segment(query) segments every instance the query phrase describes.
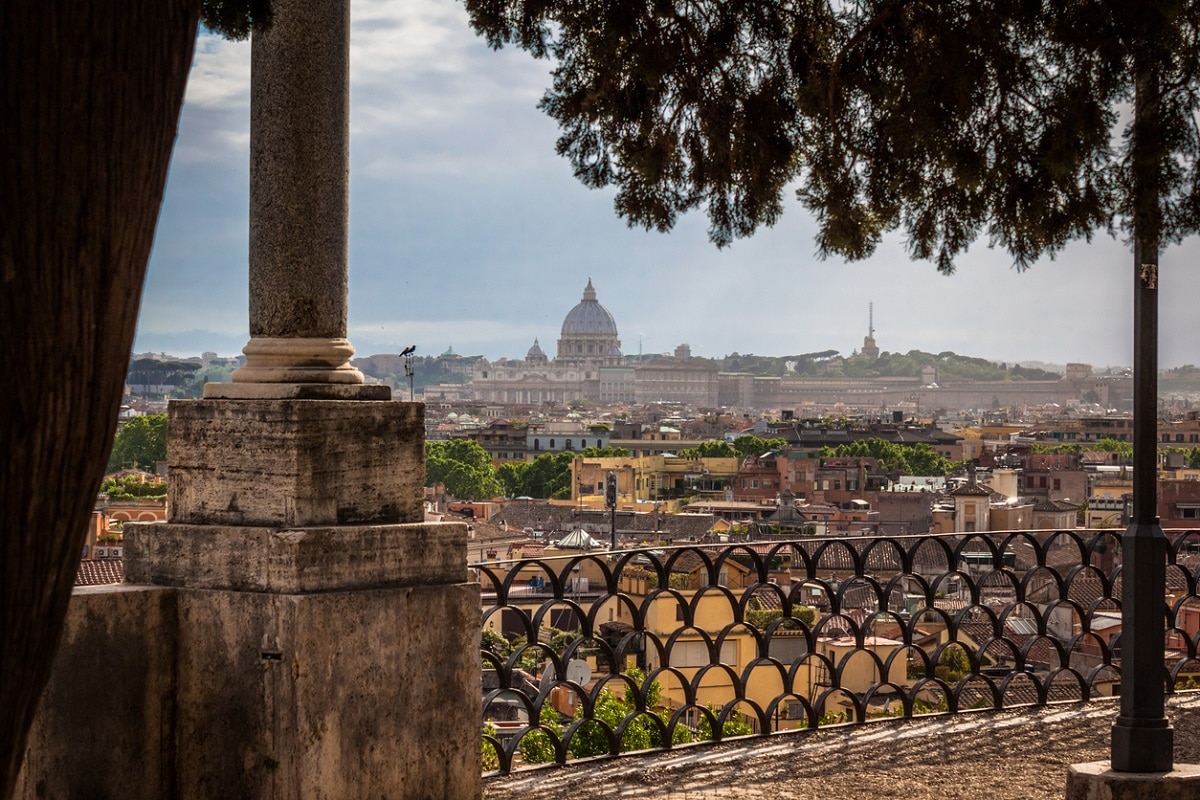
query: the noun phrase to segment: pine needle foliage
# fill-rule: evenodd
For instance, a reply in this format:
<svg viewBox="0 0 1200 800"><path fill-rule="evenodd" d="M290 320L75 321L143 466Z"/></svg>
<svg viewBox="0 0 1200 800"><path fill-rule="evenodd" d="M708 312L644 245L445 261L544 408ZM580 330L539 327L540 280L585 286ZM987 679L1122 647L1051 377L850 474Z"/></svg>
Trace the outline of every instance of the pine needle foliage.
<svg viewBox="0 0 1200 800"><path fill-rule="evenodd" d="M272 14L271 0L201 0L201 20L204 26L232 40L246 40L254 29L261 30L270 25Z"/></svg>
<svg viewBox="0 0 1200 800"><path fill-rule="evenodd" d="M557 146L585 186L616 186L615 210L632 225L668 231L683 212L704 208L712 241L721 247L779 220L786 191L793 191L819 222L817 252L857 260L872 254L886 232L902 231L909 254L952 273L955 258L978 238L1008 251L1018 269L1098 230L1130 235L1155 248L1196 232L1200 222L1200 141L1195 84L1200 57L1200 2L1182 0L633 0L465 0L472 26L495 48L511 44L556 61L553 80L540 105L562 127Z"/></svg>

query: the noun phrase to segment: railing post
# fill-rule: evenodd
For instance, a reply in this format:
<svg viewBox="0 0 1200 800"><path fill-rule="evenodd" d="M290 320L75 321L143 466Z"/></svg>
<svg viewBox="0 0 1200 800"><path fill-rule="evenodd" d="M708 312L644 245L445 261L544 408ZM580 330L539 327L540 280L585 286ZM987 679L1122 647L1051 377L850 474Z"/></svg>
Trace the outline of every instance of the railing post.
<svg viewBox="0 0 1200 800"><path fill-rule="evenodd" d="M1141 241L1135 242L1134 377L1134 490L1133 517L1122 539L1122 644L1120 713L1112 731L1111 767L1118 772L1170 772L1173 765L1173 731L1165 717L1164 642L1165 564L1167 545L1157 514L1157 360L1158 312L1157 303L1158 247L1144 247Z"/></svg>

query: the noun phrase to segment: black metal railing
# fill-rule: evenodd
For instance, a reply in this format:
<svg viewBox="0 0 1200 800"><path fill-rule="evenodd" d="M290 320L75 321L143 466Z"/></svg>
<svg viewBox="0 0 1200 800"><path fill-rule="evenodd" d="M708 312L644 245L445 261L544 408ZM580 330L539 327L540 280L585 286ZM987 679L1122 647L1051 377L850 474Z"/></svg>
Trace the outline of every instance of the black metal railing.
<svg viewBox="0 0 1200 800"><path fill-rule="evenodd" d="M788 541L721 543L548 555L542 558L474 564L483 596L484 768L504 772L526 765L676 746L681 744L880 719L1086 701L1120 692L1121 634L1121 532L1117 530L1047 530L892 537L806 538ZM1169 532L1163 614L1166 655L1162 675L1167 691L1196 687L1200 677L1200 598L1200 530Z"/></svg>

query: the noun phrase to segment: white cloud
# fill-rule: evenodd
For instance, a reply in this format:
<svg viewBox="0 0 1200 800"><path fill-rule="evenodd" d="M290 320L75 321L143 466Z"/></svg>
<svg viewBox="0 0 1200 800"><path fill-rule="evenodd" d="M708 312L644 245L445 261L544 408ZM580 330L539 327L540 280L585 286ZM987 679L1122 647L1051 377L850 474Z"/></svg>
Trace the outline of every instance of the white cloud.
<svg viewBox="0 0 1200 800"><path fill-rule="evenodd" d="M977 244L948 279L929 264L909 262L897 237L890 237L875 256L863 263L820 262L814 255L814 222L789 194L780 225L718 252L707 241L703 214L689 215L670 236L631 230L612 213L612 191L589 191L571 177L569 164L554 154L555 125L534 108L549 81L550 64L510 48L496 53L470 31L462 5L452 0L354 0L351 38L351 337L360 351L418 343L423 352L439 352L452 343L458 352L520 357L536 335L550 353L564 315L577 301L589 274L621 330L625 352L635 353L641 331L646 352L664 352L685 341L701 356L731 352L777 354L862 347L869 302L874 301L878 344L887 351L944 350L1005 360L1087 361L1104 366L1131 361L1132 256L1124 245L1102 236L1017 275L1004 254ZM143 331L239 331L246 326L246 236L250 45L204 36L198 45L146 294ZM1200 363L1189 330L1200 272L1190 269L1200 245L1195 238L1163 255L1162 363Z"/></svg>

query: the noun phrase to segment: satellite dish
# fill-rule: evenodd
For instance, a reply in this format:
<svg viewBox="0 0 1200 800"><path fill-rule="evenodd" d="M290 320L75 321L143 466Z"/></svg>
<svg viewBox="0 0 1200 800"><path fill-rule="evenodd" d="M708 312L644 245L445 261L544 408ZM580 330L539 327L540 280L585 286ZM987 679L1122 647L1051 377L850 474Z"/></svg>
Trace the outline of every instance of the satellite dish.
<svg viewBox="0 0 1200 800"><path fill-rule="evenodd" d="M592 670L585 660L573 659L567 664L566 676L565 680L574 682L581 686L586 685L592 679ZM546 688L558 681L555 667L551 662L542 673L539 682L539 688Z"/></svg>
<svg viewBox="0 0 1200 800"><path fill-rule="evenodd" d="M546 667L541 674L539 681L539 688L543 689L553 684L556 679L556 672L554 664L550 663Z"/></svg>
<svg viewBox="0 0 1200 800"><path fill-rule="evenodd" d="M590 667L586 661L578 659L572 659L567 666L567 679L582 686L586 685L592 679L592 672Z"/></svg>

